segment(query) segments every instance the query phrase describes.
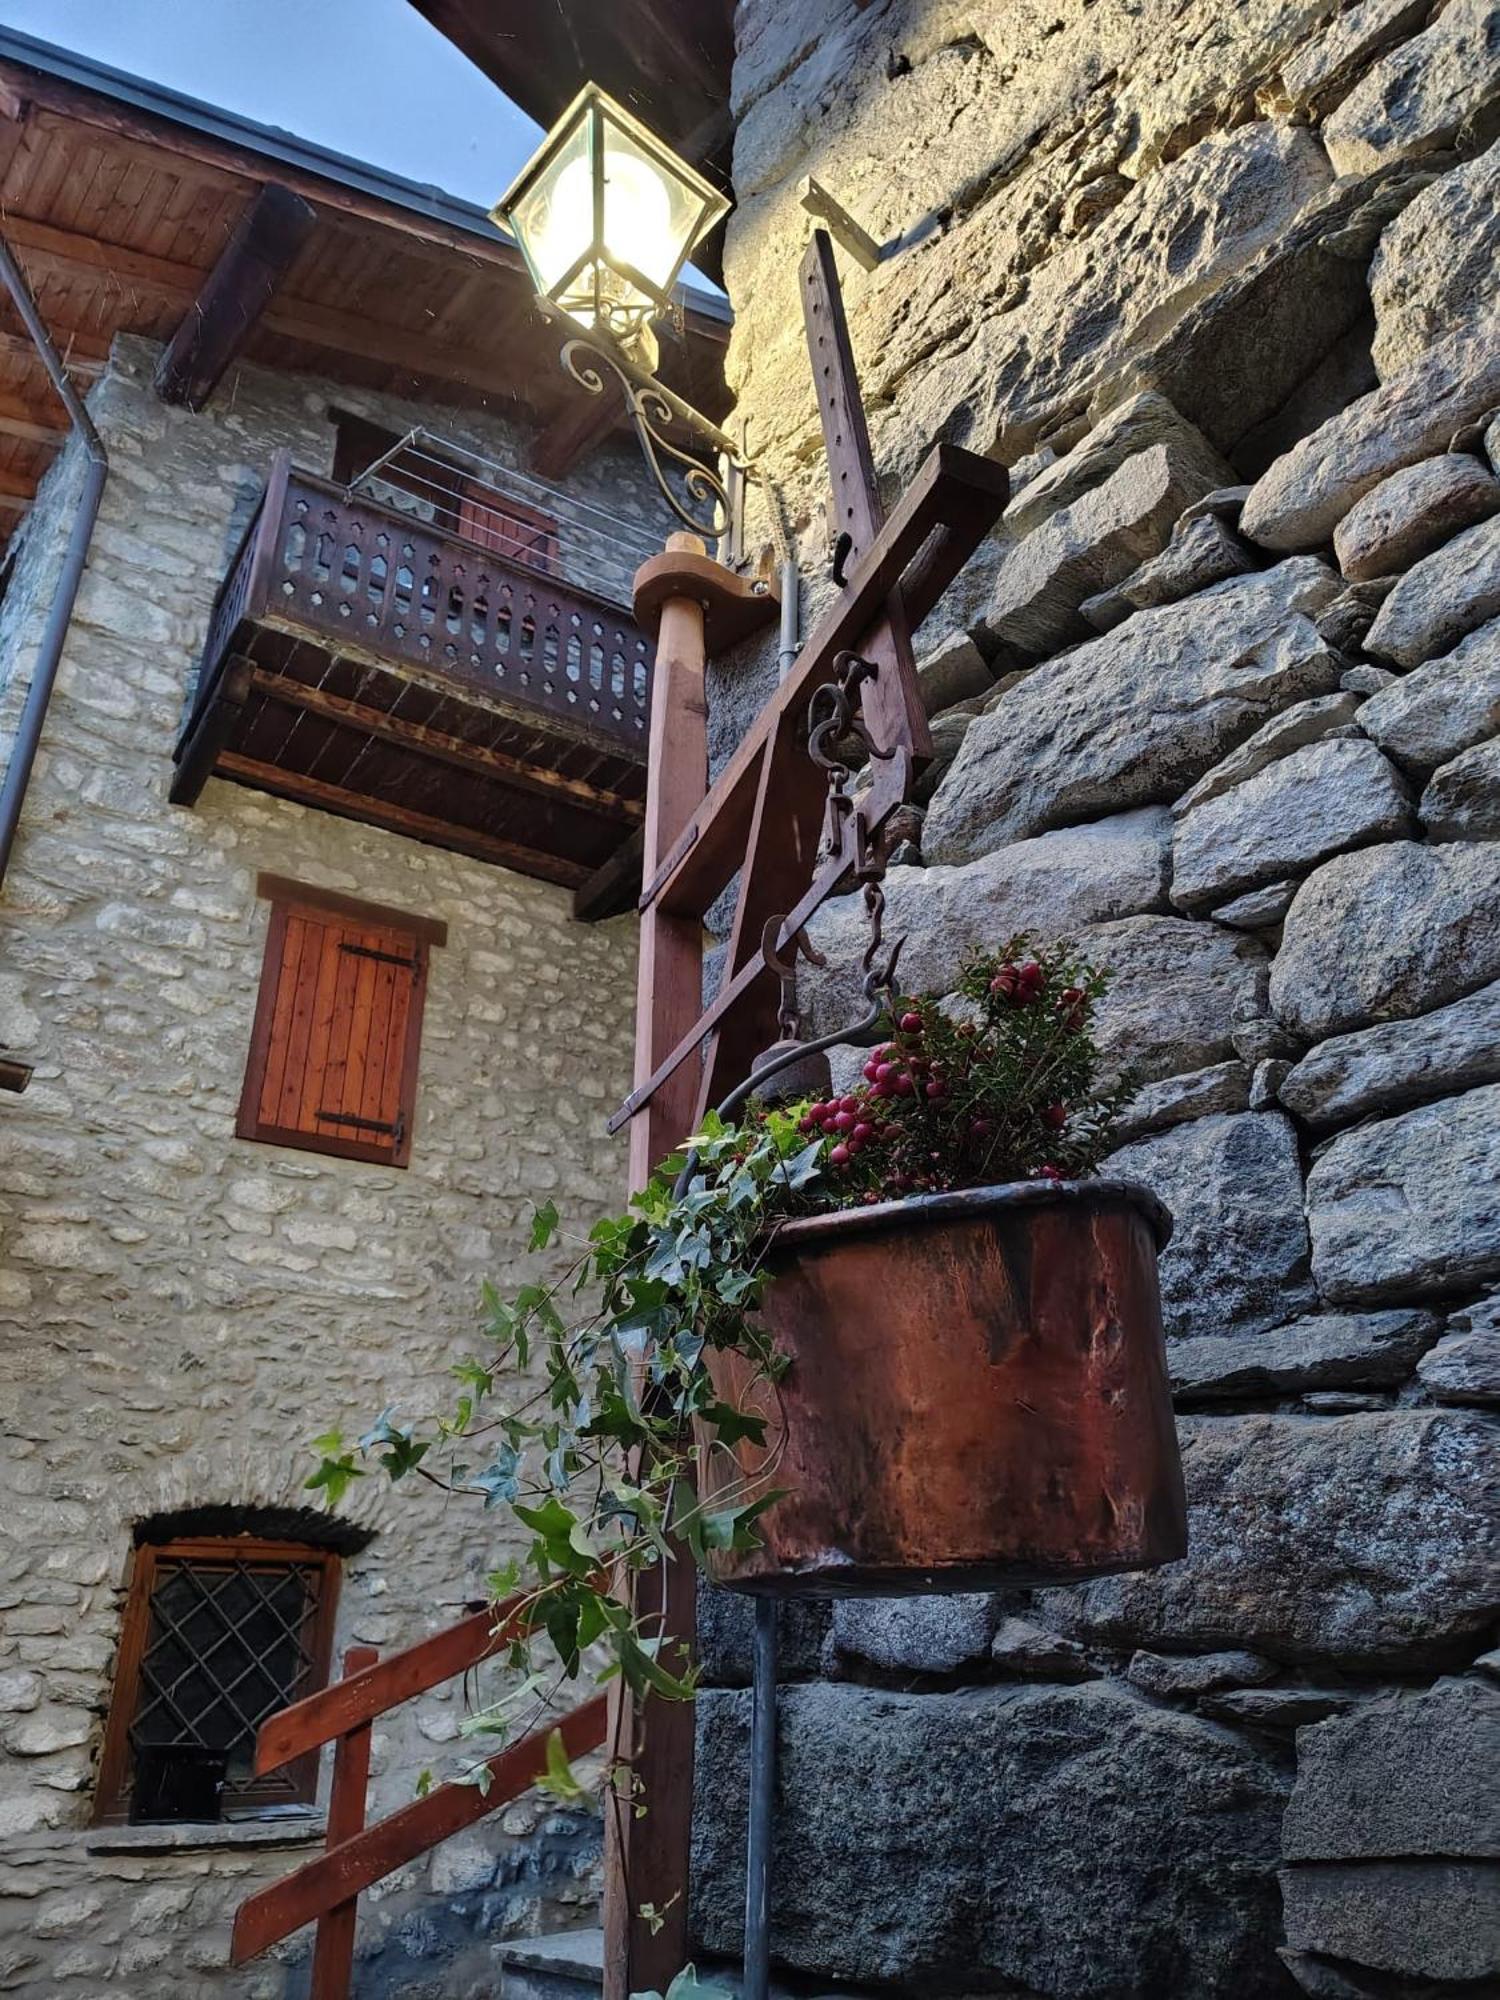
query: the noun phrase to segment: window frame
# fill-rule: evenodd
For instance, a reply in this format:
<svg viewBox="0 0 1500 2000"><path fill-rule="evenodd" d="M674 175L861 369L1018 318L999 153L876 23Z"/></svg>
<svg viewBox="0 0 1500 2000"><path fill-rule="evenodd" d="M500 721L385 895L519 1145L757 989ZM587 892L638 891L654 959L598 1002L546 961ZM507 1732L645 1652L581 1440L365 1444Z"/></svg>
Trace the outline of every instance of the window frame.
<svg viewBox="0 0 1500 2000"><path fill-rule="evenodd" d="M133 1546L126 1570L125 1595L102 1748L95 1779L92 1825L128 1825L134 1776L131 1730L140 1704L141 1670L150 1631L150 1612L157 1569L163 1558L181 1562L222 1563L226 1556L319 1569L320 1577L311 1649L315 1672L298 1700L329 1685L342 1564L338 1551L325 1546L236 1535L216 1537L189 1537ZM281 1768L288 1774L272 1795L250 1799L233 1820L242 1822L267 1817L263 1808L285 1805L313 1806L317 1799L320 1757L314 1749ZM221 1821L162 1821L154 1824L203 1825L225 1823Z"/></svg>
<svg viewBox="0 0 1500 2000"><path fill-rule="evenodd" d="M257 895L272 904L263 952L256 1006L235 1126L237 1138L374 1164L406 1168L411 1152L430 948L447 945L447 923L261 873L257 879ZM374 930L395 932L410 941L413 957L412 985L401 1049L397 1117L400 1128L393 1145L334 1133L323 1134L275 1124L260 1117L260 1102L272 1045L287 925L294 916L329 925L341 919Z"/></svg>

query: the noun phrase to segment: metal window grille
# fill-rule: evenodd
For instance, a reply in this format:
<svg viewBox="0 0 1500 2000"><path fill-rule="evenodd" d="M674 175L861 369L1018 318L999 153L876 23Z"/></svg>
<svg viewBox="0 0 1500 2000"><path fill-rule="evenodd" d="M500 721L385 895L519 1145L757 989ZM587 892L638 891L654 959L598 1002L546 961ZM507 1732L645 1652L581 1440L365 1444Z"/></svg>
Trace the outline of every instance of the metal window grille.
<svg viewBox="0 0 1500 2000"><path fill-rule="evenodd" d="M235 1540L218 1543L177 1544L137 1550L100 1786L99 1817L170 1821L214 1819L312 1801L316 1790L316 1756L259 1779L251 1771L256 1732L270 1715L326 1684L337 1560L324 1550Z"/></svg>

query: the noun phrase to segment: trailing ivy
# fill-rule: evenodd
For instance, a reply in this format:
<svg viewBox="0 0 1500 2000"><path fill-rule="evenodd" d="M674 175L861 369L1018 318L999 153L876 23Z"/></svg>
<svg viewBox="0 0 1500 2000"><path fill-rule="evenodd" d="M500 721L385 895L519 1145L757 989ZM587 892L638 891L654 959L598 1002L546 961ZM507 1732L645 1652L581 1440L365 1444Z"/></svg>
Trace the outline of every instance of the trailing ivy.
<svg viewBox="0 0 1500 2000"><path fill-rule="evenodd" d="M920 1193L1091 1172L1106 1149L1129 1083L1100 1090L1091 1016L1107 976L1061 949L1034 952L1023 936L966 964L955 1000L901 999L855 1090L814 1102L752 1110L737 1127L710 1116L685 1153L666 1160L623 1215L596 1222L557 1281L483 1290L484 1349L456 1364L453 1408L408 1424L389 1409L353 1444L334 1431L314 1441L320 1460L308 1483L333 1507L372 1469L397 1482L414 1477L505 1511L524 1532L525 1551L487 1579L494 1600L523 1599L527 1625L507 1646L519 1679L502 1702L466 1723L465 1733L507 1736L523 1707L539 1707L596 1652L600 1682L619 1676L635 1694L690 1699L697 1669L665 1648L660 1630L630 1607L629 1577L668 1559L674 1540L703 1562L710 1552L754 1547L759 1516L779 1498L774 1446L752 1482L741 1473L734 1446L767 1443L767 1407L785 1370L758 1309L769 1281L765 1253L783 1219ZM728 1401L716 1386L713 1355L730 1349L747 1362L748 1398ZM577 1792L559 1737L551 1739L543 1785L562 1798ZM529 1248L545 1252L560 1240L559 1216L550 1201L536 1210ZM729 1465L704 1478L709 1454L730 1454Z"/></svg>

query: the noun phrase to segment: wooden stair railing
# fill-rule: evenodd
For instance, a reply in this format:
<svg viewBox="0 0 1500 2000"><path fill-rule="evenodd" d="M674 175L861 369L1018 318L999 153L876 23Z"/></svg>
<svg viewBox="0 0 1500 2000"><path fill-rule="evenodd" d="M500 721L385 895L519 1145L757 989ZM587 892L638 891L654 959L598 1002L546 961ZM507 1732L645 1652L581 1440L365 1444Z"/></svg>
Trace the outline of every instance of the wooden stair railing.
<svg viewBox="0 0 1500 2000"><path fill-rule="evenodd" d="M486 1609L382 1661L372 1647L351 1647L344 1656L344 1678L271 1717L258 1732L254 1769L259 1776L331 1741L336 1745L325 1846L322 1855L243 1901L235 1917L230 1957L238 1967L309 1922L318 1924L309 2000L348 2000L358 1895L373 1883L521 1795L544 1772L547 1740L556 1730L570 1759L600 1748L607 1737L607 1704L602 1695L545 1724L486 1760L489 1784L450 1780L371 1826L364 1825L371 1725L376 1717L504 1650L526 1628L522 1600L514 1599L495 1609Z"/></svg>

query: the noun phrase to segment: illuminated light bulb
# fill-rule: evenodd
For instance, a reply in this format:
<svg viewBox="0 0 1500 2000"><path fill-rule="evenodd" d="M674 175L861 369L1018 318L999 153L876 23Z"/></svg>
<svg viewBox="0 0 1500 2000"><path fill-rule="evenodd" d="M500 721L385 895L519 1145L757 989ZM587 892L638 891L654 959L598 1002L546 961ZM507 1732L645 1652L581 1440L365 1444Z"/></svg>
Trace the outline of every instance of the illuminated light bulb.
<svg viewBox="0 0 1500 2000"><path fill-rule="evenodd" d="M671 272L677 247L671 235L672 207L669 191L647 162L622 151L607 148L604 163L604 251L609 261L631 267L658 284ZM545 220L535 237L535 256L539 272L549 288L560 280L593 237L593 182L589 160L577 157L562 170L551 193Z"/></svg>

